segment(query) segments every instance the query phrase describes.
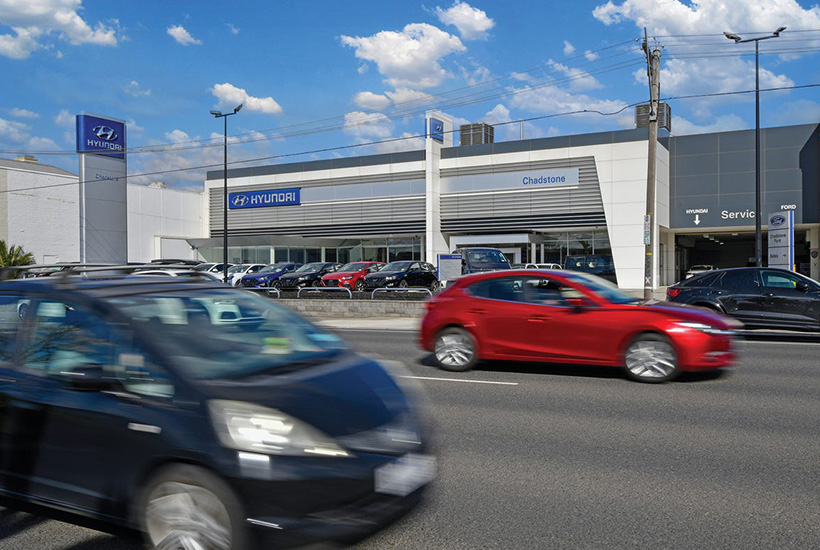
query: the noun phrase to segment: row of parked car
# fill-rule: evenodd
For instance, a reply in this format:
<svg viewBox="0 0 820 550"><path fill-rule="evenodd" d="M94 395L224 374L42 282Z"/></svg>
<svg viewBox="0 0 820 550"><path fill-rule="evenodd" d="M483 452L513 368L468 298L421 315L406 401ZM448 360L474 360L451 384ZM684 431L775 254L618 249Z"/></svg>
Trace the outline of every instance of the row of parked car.
<svg viewBox="0 0 820 550"><path fill-rule="evenodd" d="M290 262L279 262L271 264L243 264L233 265L228 268L229 283L233 286L240 286L246 288L276 288L284 290L293 290L305 287L339 287L357 291L388 287L406 288L413 287L423 287L435 291L439 289L439 282L436 269L433 265L425 262L411 260L386 263L374 261L351 262L344 264L333 262L313 262L305 264ZM194 267L193 270L204 273L222 273L223 263L204 263Z"/></svg>

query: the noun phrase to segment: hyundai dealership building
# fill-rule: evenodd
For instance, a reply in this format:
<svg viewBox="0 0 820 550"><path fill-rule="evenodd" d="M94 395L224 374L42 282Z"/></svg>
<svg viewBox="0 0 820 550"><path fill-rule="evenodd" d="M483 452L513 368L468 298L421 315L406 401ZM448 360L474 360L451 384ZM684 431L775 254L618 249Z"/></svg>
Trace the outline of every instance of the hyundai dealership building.
<svg viewBox="0 0 820 550"><path fill-rule="evenodd" d="M418 259L436 263L437 256L465 246L500 247L513 262L558 263L581 270L611 269L622 289L641 289L644 281L644 224L648 163L648 132L646 128L578 135L492 143L492 128L474 129L459 147L451 119L441 112L427 114L425 150L233 169L227 171L229 262L334 261ZM657 151L653 265L656 287L678 282L690 266L703 263L725 268L755 264L755 136L752 130L674 137L662 131ZM165 256L221 261L223 254L223 170L208 172L203 194L127 185L127 251L118 252L134 262ZM794 220L794 269L820 280L820 139L817 124L762 129L761 168L764 262L768 213L791 212ZM35 239L37 258L77 259L77 238L50 239L36 237L56 225L60 235L80 234L77 200L88 200L62 186L49 223L19 214L35 200L45 204L54 188L44 184L42 191L19 193L39 187L39 178L71 177L69 173L52 174L45 166L19 168L14 161L3 161L0 170L0 237L30 249L27 239ZM50 242L59 243L65 251L47 251Z"/></svg>
<svg viewBox="0 0 820 550"><path fill-rule="evenodd" d="M648 161L648 132L646 128L581 135L459 146L453 146L454 127L447 115L433 111L427 115L426 150L228 170L228 228L230 261L333 261L419 259L435 263L437 256L465 246L500 247L513 262L560 263L575 267L613 265L619 286L628 289L644 288L644 224ZM675 283L692 264L710 264L723 268L754 264L755 158L754 131L746 131L660 138L656 163L654 279L659 286ZM817 252L820 235L820 147L817 124L763 129L761 144L762 213L793 211L795 226L795 269L820 279ZM205 184L207 237L188 240L204 259L222 259L223 213L223 171L209 172Z"/></svg>

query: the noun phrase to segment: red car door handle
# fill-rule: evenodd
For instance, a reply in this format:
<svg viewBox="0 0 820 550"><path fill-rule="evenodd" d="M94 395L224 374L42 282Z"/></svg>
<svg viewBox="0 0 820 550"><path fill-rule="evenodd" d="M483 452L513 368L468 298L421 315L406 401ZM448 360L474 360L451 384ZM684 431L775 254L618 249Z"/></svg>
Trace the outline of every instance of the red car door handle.
<svg viewBox="0 0 820 550"><path fill-rule="evenodd" d="M468 313L473 314L483 314L487 313L487 311L483 309L472 309L468 310Z"/></svg>
<svg viewBox="0 0 820 550"><path fill-rule="evenodd" d="M537 317L532 317L528 318L529 323L530 322L543 322L549 319L549 317L541 316Z"/></svg>

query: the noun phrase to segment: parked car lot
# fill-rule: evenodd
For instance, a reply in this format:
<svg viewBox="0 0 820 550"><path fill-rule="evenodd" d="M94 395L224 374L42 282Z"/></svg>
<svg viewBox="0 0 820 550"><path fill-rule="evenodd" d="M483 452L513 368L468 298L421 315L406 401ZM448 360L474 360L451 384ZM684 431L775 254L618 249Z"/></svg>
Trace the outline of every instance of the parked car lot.
<svg viewBox="0 0 820 550"><path fill-rule="evenodd" d="M741 323L718 313L662 302L646 305L620 291L609 282L592 275L567 271L559 272L517 270L473 275L462 277L428 302L420 336L422 348L434 353L435 360L444 370L461 371L470 369L480 360L489 359L549 362L623 367L629 376L639 381L660 382L673 379L682 371L704 371L730 366L735 362L734 336Z"/></svg>
<svg viewBox="0 0 820 550"><path fill-rule="evenodd" d="M389 263L377 272L366 275L364 280L366 289L387 288L398 288L421 287L428 288L435 292L440 287L435 267L430 263L415 261L397 261Z"/></svg>
<svg viewBox="0 0 820 550"><path fill-rule="evenodd" d="M776 268L732 268L705 272L668 287L667 299L672 302L701 306L740 319L748 328L764 328L820 330L820 283L795 272Z"/></svg>
<svg viewBox="0 0 820 550"><path fill-rule="evenodd" d="M232 286L239 286L240 282L244 275L256 273L267 265L265 264L245 263L247 264L239 264L231 266L228 270L229 284Z"/></svg>
<svg viewBox="0 0 820 550"><path fill-rule="evenodd" d="M561 265L556 263L544 263L540 264L530 263L525 263L521 264L512 264L512 269L539 269L556 270L560 270L564 268Z"/></svg>
<svg viewBox="0 0 820 550"><path fill-rule="evenodd" d="M0 494L143 530L151 547L249 549L347 539L369 533L415 506L435 470L415 397L402 389L384 364L354 354L343 341L266 298L209 283L179 281L164 277L90 278L69 277L14 280L0 285ZM28 305L22 317L17 306Z"/></svg>
<svg viewBox="0 0 820 550"><path fill-rule="evenodd" d="M322 276L321 278L323 286L334 287L343 287L351 290L362 291L365 287L364 277L369 274L377 272L387 264L381 262L354 262L346 264L335 271Z"/></svg>

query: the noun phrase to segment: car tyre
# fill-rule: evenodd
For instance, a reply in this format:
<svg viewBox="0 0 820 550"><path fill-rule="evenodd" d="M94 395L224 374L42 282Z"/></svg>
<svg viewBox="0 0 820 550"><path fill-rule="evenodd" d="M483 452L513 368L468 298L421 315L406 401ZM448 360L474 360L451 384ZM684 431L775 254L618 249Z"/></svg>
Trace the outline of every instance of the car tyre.
<svg viewBox="0 0 820 550"><path fill-rule="evenodd" d="M242 507L233 490L221 479L207 470L191 465L177 464L161 469L147 484L137 510L139 523L150 548L162 549L171 548L204 548L216 550L247 550L247 534Z"/></svg>
<svg viewBox="0 0 820 550"><path fill-rule="evenodd" d="M355 284L355 290L361 293L364 289L364 283L363 279L359 279Z"/></svg>
<svg viewBox="0 0 820 550"><path fill-rule="evenodd" d="M445 370L455 372L464 372L474 367L478 361L477 347L475 339L470 332L463 328L457 327L451 327L443 330L437 335L434 344L434 354L435 360L439 367Z"/></svg>
<svg viewBox="0 0 820 550"><path fill-rule="evenodd" d="M400 281L398 286L401 288L408 288L409 286L408 282L404 279Z"/></svg>
<svg viewBox="0 0 820 550"><path fill-rule="evenodd" d="M312 281L311 286L315 287L319 287L323 284L321 280L319 279L315 279L317 280Z"/></svg>
<svg viewBox="0 0 820 550"><path fill-rule="evenodd" d="M430 288L433 293L434 293L438 292L441 288L441 284L438 280L434 280L431 284Z"/></svg>
<svg viewBox="0 0 820 550"><path fill-rule="evenodd" d="M634 339L625 350L624 357L624 367L629 377L638 381L652 383L666 382L673 379L679 375L679 369L677 361L677 355L671 342L664 336L659 334L645 333Z"/></svg>

